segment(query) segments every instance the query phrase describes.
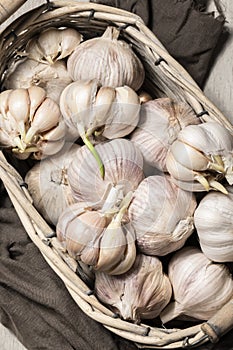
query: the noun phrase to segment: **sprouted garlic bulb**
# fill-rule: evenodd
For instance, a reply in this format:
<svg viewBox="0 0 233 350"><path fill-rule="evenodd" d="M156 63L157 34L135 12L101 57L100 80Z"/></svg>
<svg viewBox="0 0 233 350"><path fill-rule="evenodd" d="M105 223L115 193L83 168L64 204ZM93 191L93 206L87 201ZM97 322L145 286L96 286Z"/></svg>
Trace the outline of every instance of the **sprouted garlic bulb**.
<svg viewBox="0 0 233 350"><path fill-rule="evenodd" d="M86 202L86 206L94 206L99 209L104 205L106 208L114 203L118 203L128 192L135 190L144 177L143 169L143 158L140 152L132 142L126 139L115 139L110 141L101 143L96 145L96 150L101 158L104 169L104 178L102 177L96 160L85 145L80 148L70 165L68 171L68 178L75 200L79 202Z"/></svg>
<svg viewBox="0 0 233 350"><path fill-rule="evenodd" d="M59 218L56 230L58 239L63 243L63 245L67 250L70 256L77 260L81 261L87 265L92 266L94 270L104 271L109 274L118 275L128 271L134 262L136 257L136 251L134 230L127 221L126 213L130 199L130 195L127 195L122 201L117 211L108 212L103 210L99 211L89 209L81 202L73 204L63 211Z"/></svg>
<svg viewBox="0 0 233 350"><path fill-rule="evenodd" d="M118 39L120 32L116 27L109 26L101 37L97 37L83 41L69 57L67 63L67 68L73 80L84 80L97 79L102 86L106 86L117 87L126 85L137 91L141 86L144 80L145 74L144 68L141 62L130 46L126 41Z"/></svg>
<svg viewBox="0 0 233 350"><path fill-rule="evenodd" d="M58 103L60 98L61 93L66 86L72 82L71 78L67 71L65 62L61 61L58 61L51 65L44 64L31 59L25 59L17 62L11 66L7 74L4 85L6 89L27 88L34 86L38 86L42 88L46 91L47 97L49 97Z"/></svg>
<svg viewBox="0 0 233 350"><path fill-rule="evenodd" d="M59 106L51 99L47 97L44 89L35 86L27 89L18 89L6 90L0 94L0 144L4 147L9 148L17 158L25 159L31 156L37 159L45 158L46 156L54 154L61 150L64 144L64 140L66 131L66 127L61 117Z"/></svg>
<svg viewBox="0 0 233 350"><path fill-rule="evenodd" d="M227 262L233 262L233 186L226 186L227 195L219 192L211 192L206 194L199 204L194 214L194 224L196 228L201 248L204 254L211 260L222 263Z"/></svg>
<svg viewBox="0 0 233 350"><path fill-rule="evenodd" d="M140 252L150 255L162 256L179 249L184 245L187 239L194 231L193 216L196 205L196 200L194 196L191 192L184 191L171 182L170 177L166 176L154 175L146 178L142 181L134 192L132 200L128 212L129 218L135 230L137 245Z"/></svg>
<svg viewBox="0 0 233 350"><path fill-rule="evenodd" d="M95 287L95 291L97 296L100 301L106 304L124 319L138 324L143 319L152 319L158 316L165 306L169 303L172 294L172 290L170 282L167 276L163 271L162 263L160 261L157 257L147 256L142 254L138 254L133 265L129 271L118 276L112 276L102 272L96 272Z"/></svg>
<svg viewBox="0 0 233 350"><path fill-rule="evenodd" d="M37 35L32 37L29 41L26 46L26 53L29 58L37 61L41 63L49 64L53 64L57 61L62 59L70 55L76 48L82 40L82 36L76 29L70 28L48 28Z"/></svg>
<svg viewBox="0 0 233 350"><path fill-rule="evenodd" d="M33 200L34 205L48 223L55 225L57 224L58 218L68 205L75 203L74 201L68 181L67 176L67 170L72 160L80 146L76 144L66 143L60 152L35 164L26 174L25 181L28 186L28 190Z"/></svg>
<svg viewBox="0 0 233 350"><path fill-rule="evenodd" d="M173 290L174 301L170 302L162 312L160 317L163 323L167 323L169 321L182 315L188 316L198 320L208 320L232 298L233 292L233 280L227 265L214 263L210 260L196 247L188 246L175 253L171 259L168 266L168 276L172 284Z"/></svg>
<svg viewBox="0 0 233 350"><path fill-rule="evenodd" d="M233 183L233 137L225 127L216 122L208 122L198 125L189 125L180 131L179 135L170 148L167 156L166 163L167 169L176 184L182 188L189 191L203 191L216 190L227 194L227 192L223 185L219 181L224 178L225 178L231 186Z"/></svg>
<svg viewBox="0 0 233 350"><path fill-rule="evenodd" d="M101 87L96 79L91 80L77 81L66 86L61 95L60 100L60 108L64 119L67 125L70 130L76 129L83 141L95 157L96 153L89 138L93 136L98 140L99 136L109 139L120 138L129 134L137 125L139 118L140 101L138 96L134 90L127 86L123 86L115 88L109 87Z"/></svg>
<svg viewBox="0 0 233 350"><path fill-rule="evenodd" d="M191 107L187 104L183 102L176 102L169 98L158 98L156 99L147 101L141 106L139 123L136 128L132 133L130 137L131 141L137 145L141 151L146 162L150 165L159 169L159 170L166 171L166 157L170 146L176 139L181 129L190 124L198 124L199 121Z"/></svg>

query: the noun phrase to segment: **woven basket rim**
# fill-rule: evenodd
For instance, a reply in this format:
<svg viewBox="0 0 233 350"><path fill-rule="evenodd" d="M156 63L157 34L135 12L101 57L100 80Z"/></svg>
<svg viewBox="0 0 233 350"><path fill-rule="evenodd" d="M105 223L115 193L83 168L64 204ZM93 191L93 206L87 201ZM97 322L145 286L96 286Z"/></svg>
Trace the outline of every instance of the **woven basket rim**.
<svg viewBox="0 0 233 350"><path fill-rule="evenodd" d="M101 323L108 329L117 334L136 343L140 347L165 349L196 346L206 343L210 338L202 329L204 323L183 329L167 329L151 327L144 324L136 325L120 319L111 311L107 307L103 306L91 292L86 284L77 275L72 268L74 261L68 260L58 243L51 228L33 206L27 189L23 186L23 180L17 172L6 160L1 151L0 158L0 176L7 190L17 212L29 236L51 267L64 282L72 297L82 310L92 318ZM186 99L203 121L214 120L221 123L233 133L233 127L227 119L209 99L204 94L188 73L169 54L157 38L146 26L140 17L124 10L118 9L105 5L93 3L59 0L53 1L34 9L18 18L0 34L0 60L6 63L8 58L8 51L12 55L16 46L33 30L46 24L50 25L51 21L61 18L72 18L76 20L85 19L89 24L96 22L107 25L112 24L119 27L124 34L135 42L145 46L158 63L158 67L164 75L183 92Z"/></svg>

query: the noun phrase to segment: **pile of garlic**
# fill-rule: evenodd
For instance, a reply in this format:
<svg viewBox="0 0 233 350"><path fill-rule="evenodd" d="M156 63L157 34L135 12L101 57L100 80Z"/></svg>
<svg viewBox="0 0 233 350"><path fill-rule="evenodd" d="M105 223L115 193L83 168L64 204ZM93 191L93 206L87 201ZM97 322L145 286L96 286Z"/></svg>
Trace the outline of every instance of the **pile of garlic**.
<svg viewBox="0 0 233 350"><path fill-rule="evenodd" d="M152 96L142 88L146 75L142 62L129 44L120 37L120 32L116 27L108 26L102 36L88 39L73 28L48 28L32 38L18 54L21 58L6 71L4 90L0 94L0 146L22 160L32 157L37 162L28 172L25 179L35 207L48 222L56 228L57 238L67 253L95 276L95 296L124 319L138 324L144 319L158 319L162 324L180 316L194 319L207 320L233 296L233 279L225 263L233 261L233 205L233 137L225 127L216 122L202 122L188 103L173 100L168 97ZM193 237L197 242L195 248L188 243Z"/></svg>

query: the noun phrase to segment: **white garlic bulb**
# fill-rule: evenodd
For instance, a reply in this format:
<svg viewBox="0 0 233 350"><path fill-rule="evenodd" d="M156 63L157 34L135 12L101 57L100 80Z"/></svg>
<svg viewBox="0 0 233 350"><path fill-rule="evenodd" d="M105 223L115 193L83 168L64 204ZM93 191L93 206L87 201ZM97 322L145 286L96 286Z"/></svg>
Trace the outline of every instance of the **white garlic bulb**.
<svg viewBox="0 0 233 350"><path fill-rule="evenodd" d="M208 191L211 189L226 193L226 191L222 184L218 181L225 177L229 184L233 185L233 137L225 127L216 122L207 122L199 125L189 125L180 131L179 135L170 148L166 161L167 170L171 175L177 185L186 190L195 191Z"/></svg>
<svg viewBox="0 0 233 350"><path fill-rule="evenodd" d="M54 64L58 60L60 60L70 55L80 43L82 40L82 36L76 29L72 28L48 28L37 35L32 37L27 44L25 49L28 57L39 62L49 64Z"/></svg>
<svg viewBox="0 0 233 350"><path fill-rule="evenodd" d="M138 248L143 253L151 255L163 256L182 247L187 239L192 233L194 229L193 218L194 211L196 207L196 199L192 193L182 190L172 183L171 179L167 176L154 175L146 178L141 182L133 194L133 198L128 211L129 218L135 230Z"/></svg>
<svg viewBox="0 0 233 350"><path fill-rule="evenodd" d="M93 267L95 270L104 271L109 274L118 275L128 271L134 262L136 257L135 235L132 227L125 220L125 213L127 210L127 205L120 208L116 214L106 215L104 211L96 211L89 208L85 207L83 201L72 205L65 209L59 218L56 230L58 239L61 241L68 252L73 258Z"/></svg>
<svg viewBox="0 0 233 350"><path fill-rule="evenodd" d="M74 202L73 198L67 177L67 170L76 153L80 146L76 144L66 143L62 150L55 155L41 161L34 165L26 174L25 181L27 183L29 192L33 200L33 204L45 219L49 223L56 225L59 217L66 207Z"/></svg>
<svg viewBox="0 0 233 350"><path fill-rule="evenodd" d="M181 129L190 124L198 124L199 121L191 107L187 104L183 102L176 102L169 98L158 98L144 103L141 107L139 122L135 130L131 134L130 138L140 149L146 162L150 165L155 167L162 171L166 171L166 158L168 150L172 143L176 140L177 136Z"/></svg>
<svg viewBox="0 0 233 350"><path fill-rule="evenodd" d="M233 188L230 186L226 186L228 193L227 195L217 192L208 193L200 202L194 214L194 224L196 228L201 248L204 254L210 259L217 262L233 262Z"/></svg>
<svg viewBox="0 0 233 350"><path fill-rule="evenodd" d="M142 254L138 254L134 264L128 272L118 276L110 276L103 272L96 272L95 287L96 294L99 300L107 304L124 319L138 323L143 319L151 319L157 317L163 309L169 302L172 294L172 290L170 282L166 274L164 274L162 264L157 257L147 256Z"/></svg>
<svg viewBox="0 0 233 350"><path fill-rule="evenodd" d="M97 79L102 86L106 86L117 87L126 85L137 91L141 86L144 80L145 74L144 68L141 62L128 43L122 40L118 40L119 32L117 28L109 26L101 37L97 37L86 40L79 45L76 49L69 57L67 63L67 68L73 80L84 80Z"/></svg>
<svg viewBox="0 0 233 350"><path fill-rule="evenodd" d="M189 246L182 249L174 254L169 263L168 268L168 275L172 285L174 299L162 312L160 316L163 323L165 323L181 315L185 315L200 320L207 320L213 316L219 310L232 298L233 292L233 280L229 270L226 265L214 263L205 256L198 248Z"/></svg>
<svg viewBox="0 0 233 350"><path fill-rule="evenodd" d="M129 86L124 86L115 88L109 87L101 87L98 83L96 79L91 80L77 81L66 86L61 95L60 100L60 108L65 121L69 128L77 129L77 131L85 141L85 137L88 137L94 133L110 139L123 137L129 134L137 125L139 118L140 103L138 95Z"/></svg>
<svg viewBox="0 0 233 350"><path fill-rule="evenodd" d="M87 206L92 206L96 205L97 208L101 208L105 202L105 208L112 205L120 200L129 192L135 190L144 177L143 170L143 158L140 152L133 143L126 139L116 139L111 141L106 142L96 145L96 149L102 162L104 169L104 179L101 175L98 164L95 159L86 146L82 146L74 158L68 170L68 178L74 197L76 201L86 202Z"/></svg>
<svg viewBox="0 0 233 350"><path fill-rule="evenodd" d="M71 78L67 71L65 62L61 61L58 61L51 65L44 64L31 59L27 59L25 60L16 62L15 64L11 66L8 73L4 84L5 88L9 89L24 88L28 88L32 86L38 86L42 88L46 91L47 96L59 103L61 93L66 86L72 82Z"/></svg>
<svg viewBox="0 0 233 350"><path fill-rule="evenodd" d="M47 97L45 90L39 87L34 86L26 89L21 88L3 91L0 95L0 144L10 149L17 158L25 159L30 156L39 159L56 153L63 147L65 140L66 127L64 122L61 118L59 106L51 99Z"/></svg>

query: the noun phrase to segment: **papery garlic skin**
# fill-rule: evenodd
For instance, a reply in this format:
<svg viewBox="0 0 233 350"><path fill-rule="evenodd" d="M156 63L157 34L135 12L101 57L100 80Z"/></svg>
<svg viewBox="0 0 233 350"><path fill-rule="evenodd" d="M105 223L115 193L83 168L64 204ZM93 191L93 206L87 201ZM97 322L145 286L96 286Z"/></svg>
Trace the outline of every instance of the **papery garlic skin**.
<svg viewBox="0 0 233 350"><path fill-rule="evenodd" d="M4 85L7 89L28 88L32 86L37 86L41 87L46 91L46 95L58 103L59 103L61 93L66 86L72 82L72 79L67 71L65 62L61 61L55 62L52 66L42 63L36 61L31 59L26 59L18 62L10 68L9 72L6 77Z"/></svg>
<svg viewBox="0 0 233 350"><path fill-rule="evenodd" d="M168 268L168 275L173 288L174 302L171 302L162 312L160 316L163 323L165 323L181 315L185 315L200 320L208 320L232 298L233 292L233 280L229 270L226 265L214 263L205 256L198 248L189 246L182 249L174 254L169 263Z"/></svg>
<svg viewBox="0 0 233 350"><path fill-rule="evenodd" d="M141 108L139 122L136 128L130 136L131 141L137 145L141 151L145 160L148 164L157 168L162 171L166 171L166 158L169 148L176 139L180 131L186 126L190 124L198 124L199 121L191 107L183 102L176 102L169 98L158 98L144 103Z"/></svg>
<svg viewBox="0 0 233 350"><path fill-rule="evenodd" d="M76 201L85 202L89 206L94 206L100 210L105 202L111 205L111 201L116 202L118 198L120 200L129 192L135 190L144 177L143 170L143 158L139 150L129 140L123 139L116 139L111 141L102 143L96 145L96 150L99 154L105 169L105 175L103 180L100 174L97 162L86 146L82 146L80 150L77 153L68 170L68 177L70 185L72 189L73 195Z"/></svg>
<svg viewBox="0 0 233 350"><path fill-rule="evenodd" d="M70 55L80 43L82 40L82 35L76 30L72 28L48 28L43 31L38 35L31 38L27 44L25 49L27 54L29 58L37 61L43 63L49 64L53 64L57 61L62 59Z"/></svg>
<svg viewBox="0 0 233 350"><path fill-rule="evenodd" d="M216 122L208 122L198 125L189 125L180 131L179 135L170 148L166 160L167 169L176 184L185 190L196 191L208 191L211 189L226 193L226 191L222 185L218 181L225 177L229 184L233 184L233 137L225 127ZM195 186L198 181L199 186Z"/></svg>
<svg viewBox="0 0 233 350"><path fill-rule="evenodd" d="M108 305L124 319L138 323L143 319L151 319L157 317L170 300L172 294L172 290L170 282L166 274L164 274L162 265L160 261L157 257L147 256L142 254L138 254L134 264L128 272L119 276L111 276L103 272L96 272L95 287L96 294L100 301Z"/></svg>
<svg viewBox="0 0 233 350"><path fill-rule="evenodd" d="M57 236L69 253L73 258L93 267L94 270L103 271L109 274L118 275L124 273L130 269L135 260L136 256L135 236L132 227L123 220L117 220L118 214L111 216L107 215L103 212L92 210L84 205L83 201L70 206L60 215L57 226Z"/></svg>
<svg viewBox="0 0 233 350"><path fill-rule="evenodd" d="M61 117L59 106L51 99L47 97L45 91L39 87L33 86L27 89L22 88L7 90L0 94L0 130L0 144L8 148L13 152L15 156L21 159L25 159L29 157L33 157L37 159L41 159L60 151L63 146L65 141L66 127Z"/></svg>
<svg viewBox="0 0 233 350"><path fill-rule="evenodd" d="M141 62L134 52L129 44L122 40L118 40L119 32L115 27L111 27L109 26L101 37L92 38L81 43L69 57L67 63L67 68L73 80L84 80L97 79L102 86L106 86L117 87L126 85L137 91L141 86L144 80L145 74L144 68Z"/></svg>
<svg viewBox="0 0 233 350"><path fill-rule="evenodd" d="M219 192L213 192L206 194L204 198L200 202L194 214L194 224L196 228L199 239L200 246L204 254L211 260L222 263L227 262L233 262L233 188L230 186L226 186L228 193L227 195Z"/></svg>
<svg viewBox="0 0 233 350"><path fill-rule="evenodd" d="M133 194L133 198L128 211L129 218L135 230L138 249L145 254L162 256L179 249L184 245L187 239L192 233L194 229L193 218L194 211L196 207L196 200L193 194L183 190L174 185L169 176L154 175L146 178L141 182Z"/></svg>
<svg viewBox="0 0 233 350"><path fill-rule="evenodd" d="M74 201L68 181L67 176L67 170L69 165L80 146L76 144L66 143L62 150L55 155L48 158L36 164L30 169L26 175L25 180L28 186L28 190L33 200L33 204L45 219L49 223L56 225L59 217L66 207L75 202Z"/></svg>
<svg viewBox="0 0 233 350"><path fill-rule="evenodd" d="M84 80L74 82L66 86L62 92L60 99L60 107L64 120L69 128L76 129L78 134L82 137L84 133L88 136L94 134L98 140L97 134L103 136L108 139L120 138L129 134L137 125L139 118L140 103L139 98L135 91L128 86L124 86L115 88L109 87L101 87L97 80L93 79L94 80Z"/></svg>

